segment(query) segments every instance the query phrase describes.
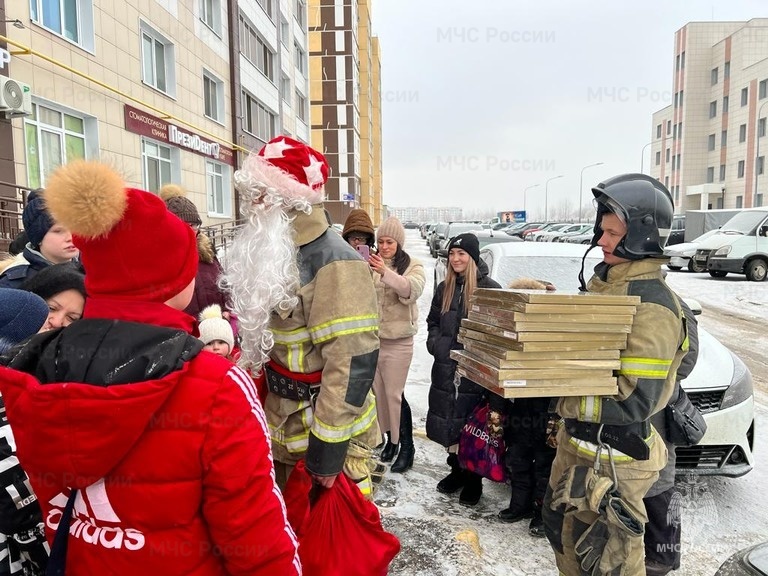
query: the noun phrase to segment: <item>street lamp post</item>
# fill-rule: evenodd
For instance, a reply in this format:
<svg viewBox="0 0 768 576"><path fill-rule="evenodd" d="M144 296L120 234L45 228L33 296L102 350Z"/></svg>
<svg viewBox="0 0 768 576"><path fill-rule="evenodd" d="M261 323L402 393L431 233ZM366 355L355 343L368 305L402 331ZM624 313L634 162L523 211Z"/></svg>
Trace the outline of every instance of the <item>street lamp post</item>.
<svg viewBox="0 0 768 576"><path fill-rule="evenodd" d="M558 175L547 180L545 184L545 216L544 221L548 223L548 185L550 181L563 177L563 175Z"/></svg>
<svg viewBox="0 0 768 576"><path fill-rule="evenodd" d="M755 206L755 201L757 200L758 190L759 165L760 151L760 133L759 135L760 118L763 106L768 103L768 99L760 105L757 115L756 138L756 145L755 168L755 177L754 192L752 202L752 206Z"/></svg>
<svg viewBox="0 0 768 576"><path fill-rule="evenodd" d="M652 144L653 143L652 141L648 143L642 148L641 155L641 164L640 173L645 173L643 172L644 162L644 155L646 148Z"/></svg>
<svg viewBox="0 0 768 576"><path fill-rule="evenodd" d="M536 184L529 186L524 189L524 209L526 221L527 221L527 214L526 205L527 191L530 189L540 186L540 184Z"/></svg>
<svg viewBox="0 0 768 576"><path fill-rule="evenodd" d="M591 164L586 166L581 169L579 189L579 222L583 222L583 216L582 211L583 203L582 199L583 175L585 169L592 167L602 165L605 163L601 162L596 162L598 163Z"/></svg>

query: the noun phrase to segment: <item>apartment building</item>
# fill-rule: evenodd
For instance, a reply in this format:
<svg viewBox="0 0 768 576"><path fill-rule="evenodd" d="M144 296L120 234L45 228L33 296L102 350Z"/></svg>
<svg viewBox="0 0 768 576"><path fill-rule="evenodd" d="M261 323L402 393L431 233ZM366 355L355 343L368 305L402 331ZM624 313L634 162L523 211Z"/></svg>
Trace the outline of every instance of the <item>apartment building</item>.
<svg viewBox="0 0 768 576"><path fill-rule="evenodd" d="M765 154L768 150L768 142L765 138L768 109L762 110L768 99L768 19L760 18L742 22L690 22L675 33L672 82L673 104L653 113L651 157L651 174L669 187L675 201L676 213L690 209L711 209L762 206L768 187L765 172Z"/></svg>
<svg viewBox="0 0 768 576"><path fill-rule="evenodd" d="M381 159L381 103L380 50L378 40L371 31L370 0L309 0L309 33L311 136L311 145L324 153L332 171L326 187L326 208L334 221L343 223L351 210L357 207L366 209L376 226L383 218Z"/></svg>
<svg viewBox="0 0 768 576"><path fill-rule="evenodd" d="M58 0L0 0L1 22L0 39L3 85L12 82L24 90L24 102L15 109L10 102L0 101L0 181L12 184L0 187L0 195L19 197L19 187L42 188L55 167L77 158L102 159L122 172L128 184L155 192L167 182L181 183L199 210L205 225L228 222L238 217L232 177L247 151L256 150L278 133L309 142L306 9L305 0L195 0L137 0L131 3L108 0L76 0L76 11Z"/></svg>

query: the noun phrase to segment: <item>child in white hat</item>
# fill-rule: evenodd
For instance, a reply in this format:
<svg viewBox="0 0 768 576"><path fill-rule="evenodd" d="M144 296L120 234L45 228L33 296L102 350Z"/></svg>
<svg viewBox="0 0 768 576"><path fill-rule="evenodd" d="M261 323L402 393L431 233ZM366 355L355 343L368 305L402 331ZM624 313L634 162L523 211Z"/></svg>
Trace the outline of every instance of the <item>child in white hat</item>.
<svg viewBox="0 0 768 576"><path fill-rule="evenodd" d="M199 339L205 344L204 349L232 360L231 354L234 348L234 336L232 328L228 320L223 318L221 307L217 304L213 304L203 309L200 314L199 319L199 330L200 334Z"/></svg>

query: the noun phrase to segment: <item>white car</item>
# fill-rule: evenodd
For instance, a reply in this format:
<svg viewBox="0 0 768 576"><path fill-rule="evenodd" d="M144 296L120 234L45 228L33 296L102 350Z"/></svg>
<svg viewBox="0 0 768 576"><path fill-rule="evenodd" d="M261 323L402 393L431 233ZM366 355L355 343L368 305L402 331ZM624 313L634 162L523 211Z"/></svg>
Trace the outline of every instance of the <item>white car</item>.
<svg viewBox="0 0 768 576"><path fill-rule="evenodd" d="M687 268L690 272L701 273L707 271L706 262L697 262L693 257L700 243L710 237L717 233L720 229L714 229L703 234L690 242L681 243L666 247L663 254L671 259L667 266L670 270L677 271Z"/></svg>
<svg viewBox="0 0 768 576"><path fill-rule="evenodd" d="M754 402L751 373L742 361L702 327L698 326L699 352L697 364L689 376L681 383L691 399L703 414L708 428L701 442L695 447L676 448L678 474L718 475L736 477L746 474L754 465L753 447L755 432ZM511 280L521 277L530 277L551 282L560 290L570 291L578 289L578 275L586 248L582 245L563 243L531 243L519 242L488 245L480 249L480 257L489 268L489 275L503 286L507 286ZM585 262L585 279L591 277L594 266L602 260L601 249L597 247L589 252ZM696 301L687 301L694 312L702 310Z"/></svg>

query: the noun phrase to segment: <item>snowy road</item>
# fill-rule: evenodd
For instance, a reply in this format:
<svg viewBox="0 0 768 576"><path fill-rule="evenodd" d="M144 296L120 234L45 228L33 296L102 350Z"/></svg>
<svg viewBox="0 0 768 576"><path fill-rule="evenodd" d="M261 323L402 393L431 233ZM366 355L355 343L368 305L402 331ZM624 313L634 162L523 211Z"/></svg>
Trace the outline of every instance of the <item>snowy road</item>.
<svg viewBox="0 0 768 576"><path fill-rule="evenodd" d="M406 391L413 410L416 433L416 456L414 468L405 474L387 474L376 496L385 526L401 539L402 550L391 566L390 574L406 576L477 576L522 575L553 576L557 574L551 550L545 539L532 538L527 531L527 521L509 525L499 522L495 514L509 503L509 487L484 481L484 496L475 508L459 506L458 497L439 494L434 486L448 472L443 448L425 438L424 431L432 357L426 352L426 317L432 296L432 272L434 263L416 230L407 230L406 250L424 263L428 281L426 290L420 301L420 330L415 339L415 349ZM755 470L739 479L711 478L689 482L690 490L683 509L683 566L676 574L687 576L711 576L728 556L738 549L768 539L768 508L761 503L768 477L764 465L768 458L768 431L762 426L768 414L765 395L758 394ZM698 298L706 310L701 323L739 354L744 350L755 350L755 367L764 362L756 347L766 339L761 335L768 315L768 281L758 285L735 278L726 284L715 284L705 275L671 273L669 279L673 287L686 296ZM475 531L480 549L479 555L467 542L456 540L466 531ZM719 325L728 318L735 315L740 319L729 324L738 328ZM762 326L753 329L750 321L762 320ZM765 384L767 373L754 376ZM707 309L717 307L707 319Z"/></svg>

